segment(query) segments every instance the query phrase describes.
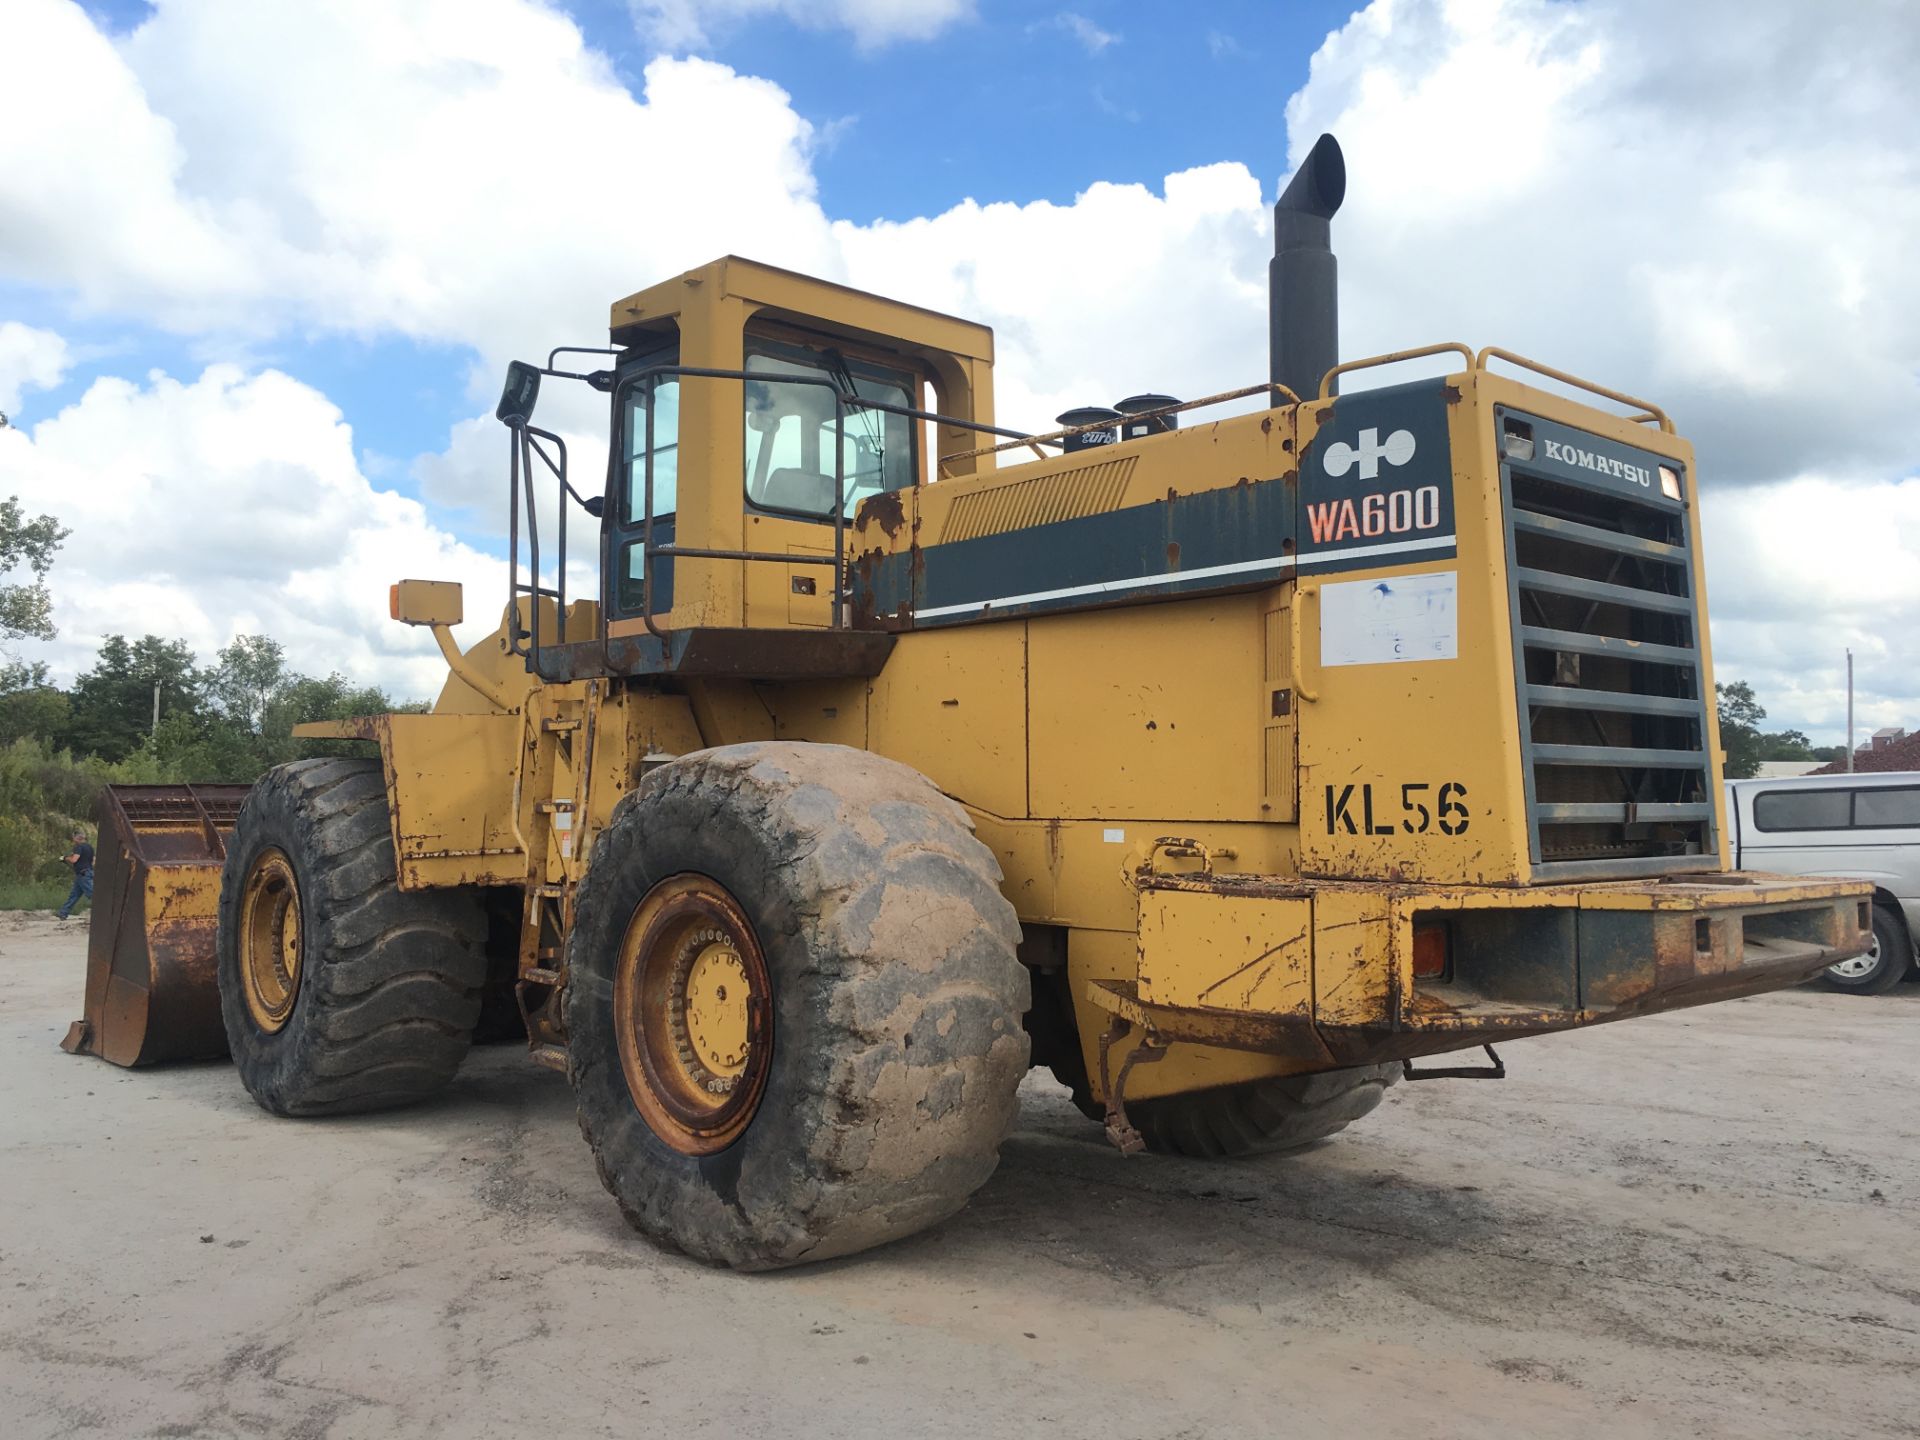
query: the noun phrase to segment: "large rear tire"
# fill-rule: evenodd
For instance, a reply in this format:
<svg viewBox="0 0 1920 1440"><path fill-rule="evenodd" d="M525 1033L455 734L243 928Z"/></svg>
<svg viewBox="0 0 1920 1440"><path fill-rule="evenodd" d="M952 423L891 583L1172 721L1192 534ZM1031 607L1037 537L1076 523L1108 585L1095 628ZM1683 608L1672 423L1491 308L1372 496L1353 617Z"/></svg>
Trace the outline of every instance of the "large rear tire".
<svg viewBox="0 0 1920 1440"><path fill-rule="evenodd" d="M220 901L217 967L223 1021L240 1078L257 1103L276 1114L304 1116L376 1110L414 1103L443 1089L467 1052L487 977L486 920L474 894L454 890L399 891L384 779L377 760L322 759L296 762L268 771L247 797L227 846Z"/></svg>
<svg viewBox="0 0 1920 1440"><path fill-rule="evenodd" d="M631 1224L649 1237L707 1262L759 1271L847 1254L912 1234L955 1213L994 1170L1028 1062L1026 973L1015 956L1019 930L992 853L974 837L965 812L910 768L862 751L827 745L754 743L695 753L654 771L624 800L595 843L569 943L566 1000L571 1074L582 1128L607 1186Z"/></svg>
<svg viewBox="0 0 1920 1440"><path fill-rule="evenodd" d="M1386 1090L1401 1078L1402 1067L1392 1063L1256 1081L1169 1096L1128 1100L1126 1115L1151 1153L1203 1159L1232 1159L1293 1150L1331 1136L1378 1107ZM1070 1089L1075 1106L1091 1119L1104 1120L1104 1107L1094 1099L1082 1065L1055 1066L1056 1077Z"/></svg>

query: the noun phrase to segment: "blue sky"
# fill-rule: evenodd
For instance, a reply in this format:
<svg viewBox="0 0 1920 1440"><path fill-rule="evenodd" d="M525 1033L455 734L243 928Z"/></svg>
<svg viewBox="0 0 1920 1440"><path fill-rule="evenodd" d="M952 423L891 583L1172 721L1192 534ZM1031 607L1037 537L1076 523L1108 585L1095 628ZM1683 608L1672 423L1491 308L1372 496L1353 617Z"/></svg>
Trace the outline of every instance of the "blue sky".
<svg viewBox="0 0 1920 1440"><path fill-rule="evenodd" d="M768 76L788 90L800 111L822 127L843 122L815 167L828 212L860 222L934 214L961 198L1068 201L1097 180L1157 185L1165 175L1199 163L1236 159L1270 178L1284 168L1286 99L1305 82L1312 52L1356 8L1353 4L1234 0L1191 5L1095 2L1063 7L983 3L977 20L957 25L931 44L902 43L868 54L849 50L844 33L766 21L726 27L711 54L748 73ZM623 6L602 3L574 11L634 71L645 63Z"/></svg>
<svg viewBox="0 0 1920 1440"><path fill-rule="evenodd" d="M1098 180L1158 187L1166 174L1220 160L1239 160L1271 187L1286 166L1286 99L1305 82L1312 53L1353 11L1352 4L1225 0L1189 11L1181 6L1095 2L1069 10L991 2L929 43L907 40L865 51L840 28L812 29L777 16L721 24L699 53L780 85L822 137L812 168L826 213L860 223L936 214L964 198L1066 203ZM237 348L228 337L214 347L107 314L75 323L63 296L17 286L0 288L0 314L61 330L84 354L63 384L34 397L33 411L53 414L103 374L188 373L216 357L288 369L332 398L350 418L358 447L384 482L410 495L420 492L409 462L442 446L450 426L470 412L462 348L388 337L296 334ZM560 4L636 93L653 55L624 3ZM146 0L89 0L85 8L105 28L123 34L153 13ZM602 319L598 312L553 316L553 343L588 338ZM593 135L554 138L592 148ZM632 289L662 277L635 274ZM634 157L633 174L644 175L645 157Z"/></svg>

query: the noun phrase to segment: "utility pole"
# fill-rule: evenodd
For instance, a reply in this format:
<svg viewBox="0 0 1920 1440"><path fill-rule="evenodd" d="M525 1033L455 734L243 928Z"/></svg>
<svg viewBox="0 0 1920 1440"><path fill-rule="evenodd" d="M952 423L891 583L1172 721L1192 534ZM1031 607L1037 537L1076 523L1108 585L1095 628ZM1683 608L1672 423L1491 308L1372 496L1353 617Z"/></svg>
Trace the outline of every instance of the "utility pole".
<svg viewBox="0 0 1920 1440"><path fill-rule="evenodd" d="M151 733L156 735L160 717L161 692L162 684L161 680L156 679L154 686L152 721Z"/></svg>
<svg viewBox="0 0 1920 1440"><path fill-rule="evenodd" d="M1853 773L1855 768L1854 684L1852 651L1849 647L1846 652L1847 674L1847 746L1846 769L1847 773Z"/></svg>

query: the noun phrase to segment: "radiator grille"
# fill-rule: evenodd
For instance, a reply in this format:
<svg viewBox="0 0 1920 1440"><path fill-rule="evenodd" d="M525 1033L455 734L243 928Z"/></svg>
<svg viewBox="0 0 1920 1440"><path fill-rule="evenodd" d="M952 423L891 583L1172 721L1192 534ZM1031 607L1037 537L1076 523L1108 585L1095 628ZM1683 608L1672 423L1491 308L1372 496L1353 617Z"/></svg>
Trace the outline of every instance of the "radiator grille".
<svg viewBox="0 0 1920 1440"><path fill-rule="evenodd" d="M952 504L938 543L974 539L1101 513L1118 507L1138 457L1125 456L1002 486L960 495Z"/></svg>
<svg viewBox="0 0 1920 1440"><path fill-rule="evenodd" d="M1495 418L1502 437L1528 436L1520 457L1502 461L1502 484L1533 873L1542 880L1641 876L1711 866L1716 856L1708 696L1703 693L1699 609L1687 508L1663 499L1659 488L1604 475L1591 479L1568 474L1568 465L1532 467L1524 453L1539 421L1502 412ZM1663 463L1658 456L1635 452L1649 478Z"/></svg>

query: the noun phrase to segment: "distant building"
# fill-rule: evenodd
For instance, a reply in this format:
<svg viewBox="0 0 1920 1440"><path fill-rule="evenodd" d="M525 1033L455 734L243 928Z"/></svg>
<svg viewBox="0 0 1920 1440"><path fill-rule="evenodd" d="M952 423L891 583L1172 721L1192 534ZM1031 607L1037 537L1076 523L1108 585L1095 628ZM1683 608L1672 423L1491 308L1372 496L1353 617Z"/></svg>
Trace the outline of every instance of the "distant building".
<svg viewBox="0 0 1920 1440"><path fill-rule="evenodd" d="M1909 734L1903 727L1885 727L1875 732L1854 753L1854 771L1865 772L1920 771L1920 733ZM1825 774L1844 773L1848 767L1843 759L1831 762L1810 773Z"/></svg>
<svg viewBox="0 0 1920 1440"><path fill-rule="evenodd" d="M1756 778L1790 778L1817 772L1821 767L1821 762L1814 760L1804 761L1759 761Z"/></svg>

